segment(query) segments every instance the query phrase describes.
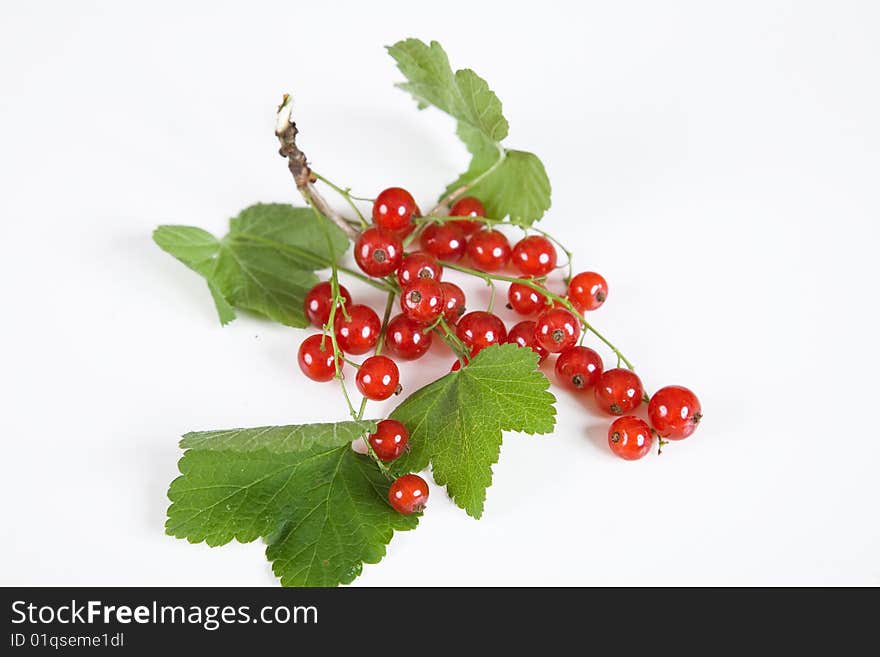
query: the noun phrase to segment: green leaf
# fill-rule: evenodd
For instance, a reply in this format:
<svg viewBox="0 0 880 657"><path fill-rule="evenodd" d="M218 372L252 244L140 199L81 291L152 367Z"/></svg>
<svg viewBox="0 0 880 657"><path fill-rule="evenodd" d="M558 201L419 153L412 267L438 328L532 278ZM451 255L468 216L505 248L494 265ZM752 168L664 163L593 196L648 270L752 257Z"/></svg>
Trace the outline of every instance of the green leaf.
<svg viewBox="0 0 880 657"><path fill-rule="evenodd" d="M452 72L446 53L436 40L429 45L417 39L407 39L387 48L389 53L396 61L401 71L409 80L396 86L412 94L422 107L432 105L478 130L489 139L496 142L503 140L508 134L508 124L502 113L501 102L483 79L468 69Z"/></svg>
<svg viewBox="0 0 880 657"><path fill-rule="evenodd" d="M344 234L334 225L308 208L297 208L282 204L257 204L246 209L230 222L230 233L221 241L199 228L183 226L161 226L154 233L154 239L160 247L206 278L221 321L224 325L236 317L233 306L251 311L290 326L303 327L309 324L302 309L305 295L318 281L313 271L326 268L346 251L348 242Z"/></svg>
<svg viewBox="0 0 880 657"><path fill-rule="evenodd" d="M432 105L452 116L458 121L457 133L473 156L468 170L447 188L446 195L466 185L470 187L468 193L480 198L491 218L502 219L509 216L519 224L529 225L541 218L550 206L551 187L545 169L539 158L532 153L504 148L500 142L508 136L509 126L503 115L501 102L485 81L469 68L453 72L443 48L436 41L428 44L416 39L407 39L387 48L408 81L397 85L416 98L420 108Z"/></svg>
<svg viewBox="0 0 880 657"><path fill-rule="evenodd" d="M464 125L459 125L458 134L466 144L473 157L468 170L446 188L446 195L466 185L470 187L469 194L481 199L489 217L502 218L508 216L521 225L530 225L540 218L550 207L551 186L541 160L533 154L525 151L500 149L496 144L486 140L484 136Z"/></svg>
<svg viewBox="0 0 880 657"><path fill-rule="evenodd" d="M487 488L492 484L492 466L498 459L504 431L518 431L530 434L544 434L552 431L555 424L555 397L548 391L549 381L537 368L537 356L533 351L510 344L485 348L467 366L417 390L390 415L408 427L410 451L395 462L392 468L399 473L420 471L430 465L436 482L444 486L457 505L476 518L481 517Z"/></svg>
<svg viewBox="0 0 880 657"><path fill-rule="evenodd" d="M351 582L361 571L363 563L377 563L395 532L416 528L419 516L403 516L392 509L387 501L388 482L370 458L353 452L350 442L375 428L375 422L343 422L334 424L299 425L191 433L186 435L180 444L187 449L179 463L181 475L170 485L167 534L215 546L235 540L248 543L262 537L267 541L266 555L284 586L333 586Z"/></svg>

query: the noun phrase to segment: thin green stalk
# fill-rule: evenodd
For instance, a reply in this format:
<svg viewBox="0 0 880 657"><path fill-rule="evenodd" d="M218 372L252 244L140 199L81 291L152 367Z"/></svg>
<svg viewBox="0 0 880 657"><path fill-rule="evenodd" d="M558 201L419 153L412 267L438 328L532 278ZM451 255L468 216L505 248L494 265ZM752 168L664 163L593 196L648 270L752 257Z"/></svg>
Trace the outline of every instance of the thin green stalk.
<svg viewBox="0 0 880 657"><path fill-rule="evenodd" d="M615 353L619 360L623 362L632 371L636 370L631 362L627 359L619 349L589 323L583 315L572 304L567 298L554 294L532 279L514 277L475 270L452 262L440 261L440 264L444 267L469 274L487 281L496 280L520 284L528 287L538 292L542 295L562 305L578 318L585 330L592 333Z"/></svg>
<svg viewBox="0 0 880 657"><path fill-rule="evenodd" d="M337 270L370 285L375 288L385 292L397 291L389 285L387 281L374 279L367 276L357 271L341 265L336 265Z"/></svg>
<svg viewBox="0 0 880 657"><path fill-rule="evenodd" d="M354 202L354 198L350 192L350 188L342 188L318 173L313 169L311 169L312 174L319 180L330 187L345 199L345 200L358 216L360 224L363 229L367 228L369 225L361 211Z"/></svg>

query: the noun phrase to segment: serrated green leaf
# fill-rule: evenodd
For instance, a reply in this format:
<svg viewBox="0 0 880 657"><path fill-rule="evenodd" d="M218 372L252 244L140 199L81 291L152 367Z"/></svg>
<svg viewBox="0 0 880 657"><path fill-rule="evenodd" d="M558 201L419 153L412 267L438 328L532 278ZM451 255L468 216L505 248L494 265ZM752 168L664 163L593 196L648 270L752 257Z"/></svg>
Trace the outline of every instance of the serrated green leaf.
<svg viewBox="0 0 880 657"><path fill-rule="evenodd" d="M376 422L371 420L299 425L270 426L242 429L235 429L192 432L185 434L180 442L180 448L213 451L229 451L246 452L264 449L277 453L298 452L317 446L328 447L336 447L349 444L361 436L376 431Z"/></svg>
<svg viewBox="0 0 880 657"><path fill-rule="evenodd" d="M159 247L179 260L195 271L207 277L213 267L213 262L220 248L220 242L208 232L200 228L180 225L165 225L157 228L153 233L153 239Z"/></svg>
<svg viewBox="0 0 880 657"><path fill-rule="evenodd" d="M230 221L230 233L220 241L199 228L183 226L161 226L154 233L154 239L160 247L206 278L222 325L235 318L234 307L245 309L290 326L305 327L308 323L303 311L304 296L318 281L313 271L326 268L346 251L348 242L344 234L334 225L308 208L297 208L282 204L256 204L246 209Z"/></svg>
<svg viewBox="0 0 880 657"><path fill-rule="evenodd" d="M382 558L395 530L403 531L417 527L418 516L403 516L392 509L387 501L388 481L370 459L351 450L350 441L375 428L374 421L227 430L186 434L180 445L188 449L179 462L181 476L173 481L168 493L170 501L166 533L193 542L221 545L231 541L250 542L262 537L267 540L267 556L284 586L332 586L350 582L360 573L363 563L376 563Z"/></svg>
<svg viewBox="0 0 880 657"><path fill-rule="evenodd" d="M465 69L453 72L445 52L440 44L433 40L429 45L417 39L407 39L388 47L388 52L396 61L400 70L409 81L397 85L413 95L419 104L420 108L430 104L478 130L496 143L502 140L508 135L508 124L502 113L501 102L483 79L471 70Z"/></svg>
<svg viewBox="0 0 880 657"><path fill-rule="evenodd" d="M532 153L516 150L503 150L467 125L460 124L458 133L473 156L468 170L446 188L446 195L466 185L470 187L468 194L481 199L489 217L498 218L509 217L521 225L530 225L542 217L550 207L551 186L541 160Z"/></svg>
<svg viewBox="0 0 880 657"><path fill-rule="evenodd" d="M537 356L533 351L510 344L485 348L467 366L417 390L390 415L408 428L410 451L393 463L394 470L399 473L420 471L430 465L436 482L444 486L457 505L477 519L482 514L487 488L491 485L493 464L497 462L504 431L518 431L530 434L551 433L555 424L555 397L548 391L549 382L537 368Z"/></svg>
<svg viewBox="0 0 880 657"><path fill-rule="evenodd" d="M458 122L457 134L463 140L472 156L468 170L447 187L444 196L466 185L470 187L468 193L480 199L486 207L490 217L501 220L509 216L521 224L530 225L542 217L550 205L551 188L545 169L539 158L530 152L506 149L499 143L508 136L509 125L503 115L501 102L485 81L469 68L452 72L446 53L437 41L428 45L418 39L407 39L387 48L408 81L397 85L415 97L420 108L430 104L456 118Z"/></svg>

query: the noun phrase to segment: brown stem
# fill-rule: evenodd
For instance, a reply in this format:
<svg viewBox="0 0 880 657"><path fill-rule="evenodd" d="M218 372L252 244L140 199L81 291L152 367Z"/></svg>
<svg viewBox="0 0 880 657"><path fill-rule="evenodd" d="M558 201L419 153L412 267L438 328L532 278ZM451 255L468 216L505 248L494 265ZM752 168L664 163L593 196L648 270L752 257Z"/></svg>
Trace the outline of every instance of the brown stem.
<svg viewBox="0 0 880 657"><path fill-rule="evenodd" d="M292 120L292 97L285 93L281 104L278 108L275 133L280 143L279 154L288 159L288 167L298 189L306 201L340 228L352 241L357 237L358 233L343 216L332 208L314 186L315 179L309 167L306 155L296 146L296 138L298 131L296 125Z"/></svg>

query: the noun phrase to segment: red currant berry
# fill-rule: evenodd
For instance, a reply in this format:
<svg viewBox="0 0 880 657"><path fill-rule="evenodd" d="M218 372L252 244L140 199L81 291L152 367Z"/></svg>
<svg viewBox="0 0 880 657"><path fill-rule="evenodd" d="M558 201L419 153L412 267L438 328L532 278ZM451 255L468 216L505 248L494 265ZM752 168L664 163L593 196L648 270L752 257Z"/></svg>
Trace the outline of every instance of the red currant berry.
<svg viewBox="0 0 880 657"><path fill-rule="evenodd" d="M461 359L455 360L450 368L450 372L454 372L460 370L462 366ZM469 363L469 359L466 357L464 357L464 366L467 366Z"/></svg>
<svg viewBox="0 0 880 657"><path fill-rule="evenodd" d="M403 255L403 249L401 241L395 234L380 228L373 227L363 231L355 242L354 253L355 259L359 267L367 274L374 277L384 277L394 272L400 266Z"/></svg>
<svg viewBox="0 0 880 657"><path fill-rule="evenodd" d="M409 436L406 427L399 421L392 419L388 419L378 422L376 432L370 435L368 440L372 449L380 460L384 462L392 461L399 457L406 449Z"/></svg>
<svg viewBox="0 0 880 657"><path fill-rule="evenodd" d="M359 391L367 398L374 401L381 401L387 399L393 395L400 392L399 377L399 370L394 360L382 355L376 355L365 359L356 373L356 385Z"/></svg>
<svg viewBox="0 0 880 657"><path fill-rule="evenodd" d="M555 365L555 371L560 384L567 388L577 391L590 388L597 382L603 371L603 363L598 353L592 349L581 346L574 346L560 353Z"/></svg>
<svg viewBox="0 0 880 657"><path fill-rule="evenodd" d="M594 393L597 404L603 410L613 415L622 415L632 411L640 405L643 400L644 392L642 384L638 376L630 370L621 368L614 368L603 372L595 384Z"/></svg>
<svg viewBox="0 0 880 657"><path fill-rule="evenodd" d="M312 325L321 328L328 322L332 306L332 292L331 283L326 281L317 284L306 294L304 305L305 314ZM351 305L352 299L348 290L340 284L339 289L340 295L344 298L345 304Z"/></svg>
<svg viewBox="0 0 880 657"><path fill-rule="evenodd" d="M511 250L507 237L499 231L490 229L477 232L471 237L467 245L467 252L470 258L477 267L484 271L495 271L505 266L510 258Z"/></svg>
<svg viewBox="0 0 880 657"><path fill-rule="evenodd" d="M601 275L593 272L582 272L572 278L569 285L567 296L572 305L581 313L599 308L607 298L608 288L606 281Z"/></svg>
<svg viewBox="0 0 880 657"><path fill-rule="evenodd" d="M427 483L419 476L414 474L406 474L395 480L389 488L388 497L391 506L397 511L402 514L408 515L422 511L425 507L429 494Z"/></svg>
<svg viewBox="0 0 880 657"><path fill-rule="evenodd" d="M544 362L550 353L535 341L535 333L536 321L526 320L516 324L509 330L506 342L529 348L539 355L539 364Z"/></svg>
<svg viewBox="0 0 880 657"><path fill-rule="evenodd" d="M423 332L424 326L410 319L402 313L391 318L386 329L386 348L394 355L401 359L408 360L416 359L424 355L431 346L432 334Z"/></svg>
<svg viewBox="0 0 880 657"><path fill-rule="evenodd" d="M702 417L700 402L694 393L685 387L672 385L661 388L651 397L648 407L648 414L651 424L661 437L673 440L680 440L688 437L695 431Z"/></svg>
<svg viewBox="0 0 880 657"><path fill-rule="evenodd" d="M544 276L556 267L557 253L551 241L545 237L539 235L527 236L515 244L512 250L512 263L519 271L528 276Z"/></svg>
<svg viewBox="0 0 880 657"><path fill-rule="evenodd" d="M419 211L415 201L409 192L399 187L393 187L384 190L378 195L373 205L372 214L374 223L381 228L388 230L395 231L406 229L411 222L412 217L418 215Z"/></svg>
<svg viewBox="0 0 880 657"><path fill-rule="evenodd" d="M443 289L438 281L428 278L422 278L403 288L400 301L403 313L412 320L425 324L433 322L444 312L444 306Z"/></svg>
<svg viewBox="0 0 880 657"><path fill-rule="evenodd" d="M442 267L432 255L421 252L417 252L404 257L397 271L397 278L400 285L403 286L411 284L419 279L426 278L440 280L442 272Z"/></svg>
<svg viewBox="0 0 880 657"><path fill-rule="evenodd" d="M473 197L464 197L455 203L451 208L449 215L455 217L486 217L486 210L482 203L477 199ZM481 222L470 219L455 220L455 224L467 235L471 235L484 226Z"/></svg>
<svg viewBox="0 0 880 657"><path fill-rule="evenodd" d="M466 300L463 290L458 286L452 283L443 281L440 285L443 292L444 306L444 318L447 323L454 325L464 313Z"/></svg>
<svg viewBox="0 0 880 657"><path fill-rule="evenodd" d="M537 318L535 338L538 344L551 353L558 353L574 346L580 334L580 323L572 313L564 308L551 308L542 312Z"/></svg>
<svg viewBox="0 0 880 657"><path fill-rule="evenodd" d="M502 320L495 315L484 311L473 311L461 317L456 327L456 335L469 349L472 355L476 355L480 350L493 344L504 343L507 337L507 332Z"/></svg>
<svg viewBox="0 0 880 657"><path fill-rule="evenodd" d="M516 312L523 315L531 315L544 308L547 302L547 298L529 286L518 283L511 283L508 292L508 299L510 308Z"/></svg>
<svg viewBox="0 0 880 657"><path fill-rule="evenodd" d="M647 423L638 417L630 415L618 418L612 422L608 432L608 445L617 456L626 460L637 460L648 454L653 444L653 435Z"/></svg>
<svg viewBox="0 0 880 657"><path fill-rule="evenodd" d="M381 328L380 319L373 309L368 306L360 304L355 304L346 308L348 319L341 311L334 316L334 325L337 344L346 353L357 355L363 354L371 350L376 346Z"/></svg>
<svg viewBox="0 0 880 657"><path fill-rule="evenodd" d="M310 379L322 382L331 380L336 373L332 343L330 338L319 333L306 338L299 347L298 356L298 362L301 370ZM340 359L339 366L341 370L343 364Z"/></svg>
<svg viewBox="0 0 880 657"><path fill-rule="evenodd" d="M466 238L461 229L452 222L440 224L433 223L426 226L421 234L420 240L421 248L441 260L458 261L463 256L466 246Z"/></svg>

